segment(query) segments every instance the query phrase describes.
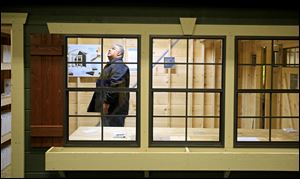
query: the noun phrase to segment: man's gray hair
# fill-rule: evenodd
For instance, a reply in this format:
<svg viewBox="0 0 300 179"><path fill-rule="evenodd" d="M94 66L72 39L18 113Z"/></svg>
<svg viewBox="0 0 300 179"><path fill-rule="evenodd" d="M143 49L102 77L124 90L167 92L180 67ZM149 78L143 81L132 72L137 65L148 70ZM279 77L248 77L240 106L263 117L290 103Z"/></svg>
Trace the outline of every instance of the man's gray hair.
<svg viewBox="0 0 300 179"><path fill-rule="evenodd" d="M120 52L121 56L123 57L124 53L124 47L122 45L118 44L114 44L114 47L117 48L117 51Z"/></svg>

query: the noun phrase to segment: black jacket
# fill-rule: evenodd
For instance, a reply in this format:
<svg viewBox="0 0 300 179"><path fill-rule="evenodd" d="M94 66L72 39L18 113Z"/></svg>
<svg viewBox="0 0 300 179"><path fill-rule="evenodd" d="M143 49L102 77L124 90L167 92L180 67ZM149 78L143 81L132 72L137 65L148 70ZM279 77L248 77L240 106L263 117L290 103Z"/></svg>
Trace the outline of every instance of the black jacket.
<svg viewBox="0 0 300 179"><path fill-rule="evenodd" d="M88 112L102 112L102 107L104 102L110 105L108 110L108 114L117 115L127 115L129 108L129 91L112 91L104 88L106 87L117 88L129 88L130 78L130 73L129 69L127 65L123 63L122 58L118 58L114 59L107 63L102 71L100 76L97 80L96 85L97 88L101 87L103 90L98 91L94 92L92 99L88 107Z"/></svg>

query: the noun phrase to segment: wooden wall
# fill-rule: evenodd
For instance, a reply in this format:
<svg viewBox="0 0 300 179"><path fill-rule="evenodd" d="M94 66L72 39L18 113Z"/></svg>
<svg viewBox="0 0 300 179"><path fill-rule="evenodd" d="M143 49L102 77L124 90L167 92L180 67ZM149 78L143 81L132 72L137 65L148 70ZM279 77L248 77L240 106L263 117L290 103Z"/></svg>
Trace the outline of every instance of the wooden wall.
<svg viewBox="0 0 300 179"><path fill-rule="evenodd" d="M286 48L299 47L298 41L294 40L287 41L279 40L274 41L273 51L278 51L277 59L274 63L278 64L271 69L272 49L272 40L261 40L253 41L243 40L239 42L238 64L242 64L238 66L238 89L291 89L290 78L291 74L298 75L298 90L299 88L299 69L291 66L285 66L283 50ZM238 105L238 116L264 116L270 116L270 107L272 105L272 116L299 116L299 95L296 93L272 93L272 104L270 105L270 97L271 99L270 93L240 93L238 97L239 104ZM272 129L288 128L299 129L299 120L294 118L283 118L279 117L272 120ZM238 124L240 128L265 128L269 128L269 119L265 119L264 126L261 118L251 119L239 119ZM299 52L295 59L299 65ZM256 64L268 64L266 66ZM272 87L271 86L271 80L273 80ZM262 105L264 105L264 112ZM243 64L250 64L248 65L242 65Z"/></svg>
<svg viewBox="0 0 300 179"><path fill-rule="evenodd" d="M190 40L182 39L175 43L176 39L155 39L153 45L153 62L157 62L163 53L167 51L166 57L175 57L175 63L202 63L200 64L188 65L188 70L185 64L177 64L172 68L164 68L164 64L157 64L152 68L153 88L178 88L185 89L188 83L188 88L193 89L221 88L221 65L203 65L203 63L221 63L221 41L217 40ZM186 97L184 92L158 92L154 94L154 99L153 114L163 116L185 116ZM193 116L219 116L220 106L220 94L214 93L188 93L188 110L187 114ZM154 127L184 127L185 123L185 118L158 117L154 119ZM193 118L188 120L188 127L219 128L219 119L204 118ZM187 42L190 50L187 53Z"/></svg>

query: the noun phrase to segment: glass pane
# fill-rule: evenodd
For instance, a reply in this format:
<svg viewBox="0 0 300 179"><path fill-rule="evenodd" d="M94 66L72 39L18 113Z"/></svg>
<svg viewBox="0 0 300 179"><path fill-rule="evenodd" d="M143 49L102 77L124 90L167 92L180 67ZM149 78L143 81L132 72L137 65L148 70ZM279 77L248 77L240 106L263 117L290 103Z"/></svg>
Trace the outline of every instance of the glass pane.
<svg viewBox="0 0 300 179"><path fill-rule="evenodd" d="M67 48L68 52L67 56L68 62L75 62L84 67L86 66L86 62L101 62L101 38L88 38L84 37L86 38L68 38L67 40L68 44Z"/></svg>
<svg viewBox="0 0 300 179"><path fill-rule="evenodd" d="M238 43L238 64L254 64L252 65L259 64L271 64L272 54L271 49L272 51L272 40L239 40Z"/></svg>
<svg viewBox="0 0 300 179"><path fill-rule="evenodd" d="M153 64L152 72L153 88L186 88L186 65L182 65L176 64L171 68L164 66L167 64Z"/></svg>
<svg viewBox="0 0 300 179"><path fill-rule="evenodd" d="M137 97L136 92L130 92L129 95L129 106L128 115L136 115L137 111L136 113L137 107Z"/></svg>
<svg viewBox="0 0 300 179"><path fill-rule="evenodd" d="M299 116L299 93L273 93L272 96L272 116Z"/></svg>
<svg viewBox="0 0 300 179"><path fill-rule="evenodd" d="M153 39L153 43L152 60L153 63L161 63L165 62L165 57L174 57L174 62L177 63L186 63L187 53L187 40L185 39Z"/></svg>
<svg viewBox="0 0 300 179"><path fill-rule="evenodd" d="M187 140L190 141L219 141L219 118L188 118L188 128L187 130L188 136Z"/></svg>
<svg viewBox="0 0 300 179"><path fill-rule="evenodd" d="M69 140L80 140L84 141L89 140L101 140L101 130L100 123L101 125L100 118L101 117L69 117Z"/></svg>
<svg viewBox="0 0 300 179"><path fill-rule="evenodd" d="M274 141L299 141L299 118L272 118L272 123L271 140Z"/></svg>
<svg viewBox="0 0 300 179"><path fill-rule="evenodd" d="M167 116L176 116L180 115L181 116L185 116L186 100L186 93L182 92L154 92L153 97L153 112L154 116L160 115Z"/></svg>
<svg viewBox="0 0 300 179"><path fill-rule="evenodd" d="M132 64L127 64L128 68L129 66L130 74L130 81L129 88L137 88L138 86L138 79L137 81L138 77L138 70L137 72L138 65Z"/></svg>
<svg viewBox="0 0 300 179"><path fill-rule="evenodd" d="M114 44L118 44L123 46L124 50L124 52L123 61L126 62L137 63L138 61L138 59L137 38L103 38L103 56L104 56L103 60L104 62L108 62L107 54L109 50L110 49L111 49Z"/></svg>
<svg viewBox="0 0 300 179"><path fill-rule="evenodd" d="M169 117L171 118L153 118L153 141L185 141L185 118L175 118Z"/></svg>
<svg viewBox="0 0 300 179"><path fill-rule="evenodd" d="M238 137L237 141L269 141L269 120L271 119L265 118L238 118Z"/></svg>
<svg viewBox="0 0 300 179"><path fill-rule="evenodd" d="M68 63L68 77L98 77L101 72L101 64L99 63L88 63L84 64L80 63Z"/></svg>
<svg viewBox="0 0 300 179"><path fill-rule="evenodd" d="M101 140L101 122L100 117L73 117L69 118L69 140ZM126 117L125 127L103 127L104 131L103 130L104 140L136 140L136 118L134 117Z"/></svg>
<svg viewBox="0 0 300 179"><path fill-rule="evenodd" d="M117 66L121 64L116 63L117 69L123 67L123 65L127 66L129 69L129 80L128 80L130 84L128 86L130 88L137 88L138 86L137 78L138 72L137 67L138 69L138 65L136 64L131 64L125 63L120 66L122 67L119 67ZM108 82L110 83L112 87L116 86L116 85L120 87L127 87L127 86L127 81L121 84L123 85L118 85L120 81L116 81L120 79L118 79L114 78L115 77L108 78L104 76L98 76L102 79L107 79L111 80ZM103 63L103 68L107 68L105 67L110 65L109 64L105 63ZM117 78L120 76L122 77L123 76L119 75L117 73ZM125 80L127 77L127 75L125 75L124 78ZM108 85L104 85L108 87L110 86ZM110 73L109 71L108 73Z"/></svg>
<svg viewBox="0 0 300 179"><path fill-rule="evenodd" d="M96 92L95 94L94 101L93 98L94 92L92 91L86 91L76 92L70 91L69 94L69 115L100 115L101 109L101 103L102 105L101 98L105 99L104 98L104 91L103 93L103 97L101 97L101 92ZM110 114L123 115L127 115L127 113L130 115L136 115L136 93L134 92L125 92L111 91L107 94L113 99L110 100L118 99L118 101L109 106L109 110ZM98 96L99 101L95 101Z"/></svg>
<svg viewBox="0 0 300 179"><path fill-rule="evenodd" d="M99 77L85 77L73 76L69 75L68 78L68 88L95 88L96 86L96 82L98 78Z"/></svg>
<svg viewBox="0 0 300 179"><path fill-rule="evenodd" d="M274 63L277 64L290 65L294 64L298 64L299 66L299 40L274 40L273 52L274 54Z"/></svg>
<svg viewBox="0 0 300 179"><path fill-rule="evenodd" d="M299 89L299 66L295 67L291 67L277 66L278 67L273 67L273 89Z"/></svg>
<svg viewBox="0 0 300 179"><path fill-rule="evenodd" d="M125 118L125 127L108 126L104 126L103 129L104 140L108 140L109 141L113 140L132 141L136 140L136 118L134 117L118 116L120 117L113 117L107 118L109 117L104 117L101 119L106 120L117 120L120 118ZM105 123L104 120L103 123Z"/></svg>
<svg viewBox="0 0 300 179"><path fill-rule="evenodd" d="M195 92L191 93L188 93L188 115L191 116L220 116L220 94L218 93L202 93Z"/></svg>
<svg viewBox="0 0 300 179"><path fill-rule="evenodd" d="M238 96L238 103L237 107L238 112L238 116L270 116L270 95L265 93L239 93Z"/></svg>
<svg viewBox="0 0 300 179"><path fill-rule="evenodd" d="M92 97L94 93L93 91L88 91L76 92L70 91L69 94L69 115L100 115L100 111L98 112L86 112L88 111L88 107L91 101Z"/></svg>
<svg viewBox="0 0 300 179"><path fill-rule="evenodd" d="M191 63L222 63L222 40L218 39L190 39L189 42L189 57L188 62Z"/></svg>
<svg viewBox="0 0 300 179"><path fill-rule="evenodd" d="M237 74L238 82L238 89L270 89L271 85L271 66L264 65L258 66L248 66L242 65L244 66L239 65L241 66L238 66L238 76Z"/></svg>
<svg viewBox="0 0 300 179"><path fill-rule="evenodd" d="M222 66L220 65L187 65L189 66L188 73L188 87L193 89L194 88L206 88L221 89L222 77Z"/></svg>
<svg viewBox="0 0 300 179"><path fill-rule="evenodd" d="M75 76L73 77L83 76L90 77L94 76L98 76L101 70L101 38L68 38L67 41L68 42L67 49L68 75L70 77Z"/></svg>
<svg viewBox="0 0 300 179"><path fill-rule="evenodd" d="M284 57L284 62L285 60L287 65L299 65L299 47L295 47L297 48L292 48L284 49L284 53L283 51ZM286 57L286 60L285 59Z"/></svg>
<svg viewBox="0 0 300 179"><path fill-rule="evenodd" d="M103 94L99 93L99 106L103 105L102 108L103 106L103 114L108 115L128 115L126 114L132 115L136 115L136 92L122 91L103 90ZM102 102L101 99L102 97L104 101L104 104ZM107 104L107 106L104 105ZM97 107L97 102L96 105Z"/></svg>

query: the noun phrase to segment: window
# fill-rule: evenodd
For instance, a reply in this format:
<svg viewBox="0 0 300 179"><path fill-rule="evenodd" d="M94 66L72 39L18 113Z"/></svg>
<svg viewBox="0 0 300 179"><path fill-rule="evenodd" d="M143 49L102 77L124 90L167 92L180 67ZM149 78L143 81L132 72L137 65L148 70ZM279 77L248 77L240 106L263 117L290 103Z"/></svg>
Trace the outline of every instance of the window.
<svg viewBox="0 0 300 179"><path fill-rule="evenodd" d="M67 111L66 116L65 145L70 146L139 146L139 95L140 91L139 80L140 79L139 70L140 61L139 52L140 36L66 36L66 42L67 46L66 51L66 96L65 103ZM118 59L123 55L122 60Z"/></svg>
<svg viewBox="0 0 300 179"><path fill-rule="evenodd" d="M149 138L150 146L214 146L223 147L224 113L224 50L225 38L221 37L189 37L151 36L150 54L152 52L150 63L150 121Z"/></svg>
<svg viewBox="0 0 300 179"><path fill-rule="evenodd" d="M235 70L236 71L235 80L235 147L298 147L299 139L299 49L299 42L298 38L262 38L236 37L236 44L237 50Z"/></svg>

